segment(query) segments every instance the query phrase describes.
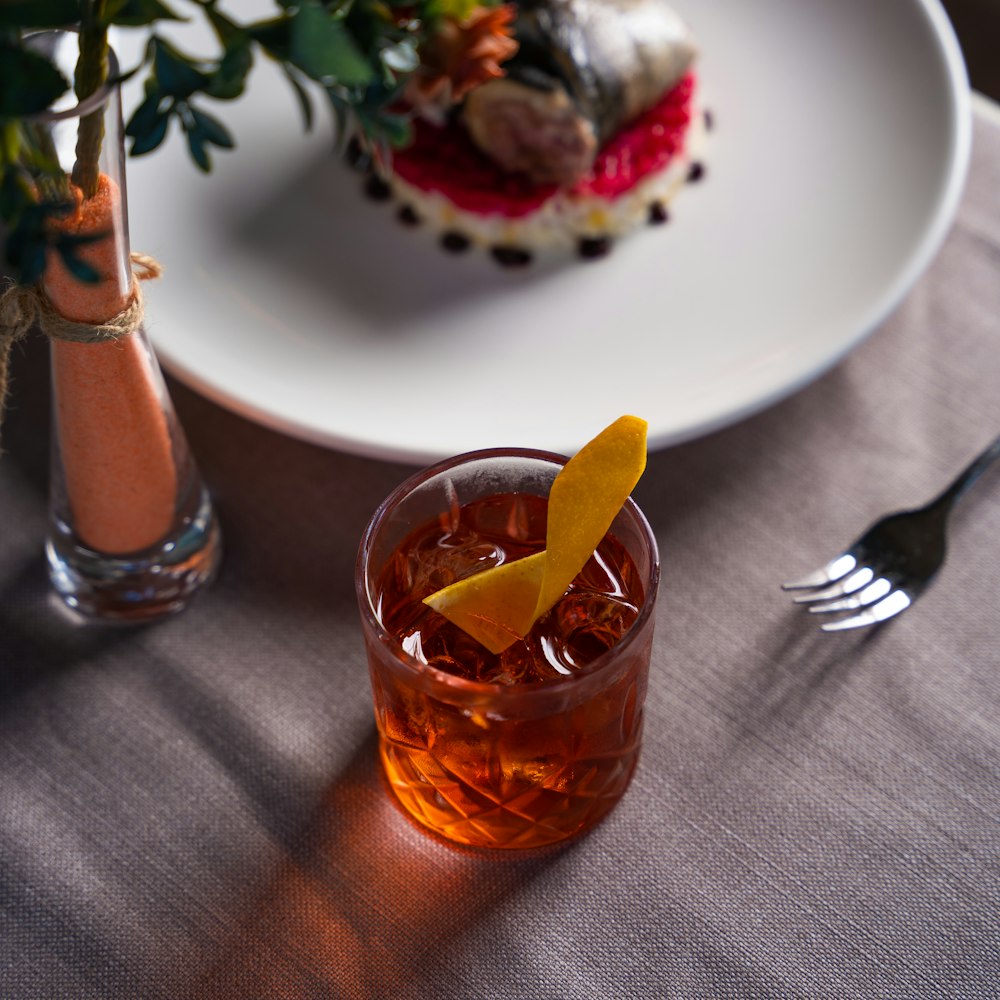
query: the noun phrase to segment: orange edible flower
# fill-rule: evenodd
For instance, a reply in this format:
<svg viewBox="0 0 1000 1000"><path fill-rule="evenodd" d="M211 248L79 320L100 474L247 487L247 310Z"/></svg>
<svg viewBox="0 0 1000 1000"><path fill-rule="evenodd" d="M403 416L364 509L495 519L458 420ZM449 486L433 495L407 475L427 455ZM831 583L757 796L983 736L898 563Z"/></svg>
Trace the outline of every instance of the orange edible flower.
<svg viewBox="0 0 1000 1000"><path fill-rule="evenodd" d="M421 65L408 82L406 97L410 104L419 109L430 107L444 108L462 100L467 93L481 84L505 74L501 64L517 52L518 42L512 37L515 6L509 4L490 8L476 6L468 16L458 20L447 17L420 50Z"/></svg>

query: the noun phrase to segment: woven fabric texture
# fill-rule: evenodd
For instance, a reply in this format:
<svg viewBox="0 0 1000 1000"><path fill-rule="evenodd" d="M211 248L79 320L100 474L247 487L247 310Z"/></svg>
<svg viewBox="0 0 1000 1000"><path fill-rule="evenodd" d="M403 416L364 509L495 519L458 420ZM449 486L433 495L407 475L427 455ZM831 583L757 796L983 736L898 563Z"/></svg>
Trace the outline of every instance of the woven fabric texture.
<svg viewBox="0 0 1000 1000"><path fill-rule="evenodd" d="M956 222L933 265L891 318L835 369L782 403L720 433L654 454L635 496L654 525L664 564L642 761L627 797L600 827L571 847L544 855L494 859L450 849L420 834L391 803L378 773L371 703L351 579L357 540L372 509L411 469L319 449L257 427L175 384L173 396L222 517L228 550L220 580L178 619L140 630L75 629L51 605L40 551L46 527L48 399L45 347L36 338L18 348L0 474L0 947L0 995L8 1000L387 998L395 1000L603 1000L614 998L975 998L1000 996L1000 468L987 474L955 514L948 565L912 611L878 631L823 636L777 585L818 565L883 512L925 501L1000 430L1000 127L977 117L971 174Z"/></svg>

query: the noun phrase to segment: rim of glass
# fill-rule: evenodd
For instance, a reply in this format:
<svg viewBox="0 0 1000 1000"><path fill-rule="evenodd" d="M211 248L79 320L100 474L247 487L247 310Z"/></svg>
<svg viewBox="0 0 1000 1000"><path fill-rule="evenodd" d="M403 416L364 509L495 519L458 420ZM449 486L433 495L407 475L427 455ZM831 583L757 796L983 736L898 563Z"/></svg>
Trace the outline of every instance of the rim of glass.
<svg viewBox="0 0 1000 1000"><path fill-rule="evenodd" d="M526 691L553 691L583 682L600 674L608 664L628 651L653 612L656 600L647 596L657 593L660 574L659 551L653 531L641 509L629 495L622 507L637 524L652 556L650 572L645 577L645 599L634 622L616 644L572 674L549 680L510 684L471 680L451 674L418 660L409 653L386 631L373 607L368 582L367 563L372 541L380 524L389 510L421 483L450 469L470 462L498 458L525 458L562 466L569 460L567 456L537 449L500 447L466 452L438 462L409 476L381 502L371 517L362 535L355 566L355 587L362 616L382 644L393 649L395 661L416 676L430 678L436 683L469 693L488 694L492 697L510 697Z"/></svg>
<svg viewBox="0 0 1000 1000"><path fill-rule="evenodd" d="M31 122L55 122L81 118L99 109L106 104L120 82L118 59L113 48L109 46L108 51L109 76L101 86L85 99L72 106L61 111L46 110L32 114L23 116L23 120ZM63 36L70 34L79 35L79 29L73 25L58 29L52 29L30 33L23 38L26 42L36 38ZM72 90L72 79L69 88Z"/></svg>

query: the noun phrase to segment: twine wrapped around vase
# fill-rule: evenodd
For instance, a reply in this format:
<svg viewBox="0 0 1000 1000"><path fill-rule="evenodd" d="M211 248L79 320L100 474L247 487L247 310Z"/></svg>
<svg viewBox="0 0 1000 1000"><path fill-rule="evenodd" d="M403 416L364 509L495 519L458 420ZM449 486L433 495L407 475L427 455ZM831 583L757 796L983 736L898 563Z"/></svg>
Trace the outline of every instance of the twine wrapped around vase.
<svg viewBox="0 0 1000 1000"><path fill-rule="evenodd" d="M143 298L139 282L156 279L162 274L162 267L155 259L147 255L133 252L130 256L134 277L139 280L133 283L133 295L127 307L105 322L91 323L68 319L54 309L40 287L11 284L0 296L0 428L3 420L9 383L9 360L12 347L35 326L47 337L72 342L94 344L125 337L135 332L142 323L144 311Z"/></svg>

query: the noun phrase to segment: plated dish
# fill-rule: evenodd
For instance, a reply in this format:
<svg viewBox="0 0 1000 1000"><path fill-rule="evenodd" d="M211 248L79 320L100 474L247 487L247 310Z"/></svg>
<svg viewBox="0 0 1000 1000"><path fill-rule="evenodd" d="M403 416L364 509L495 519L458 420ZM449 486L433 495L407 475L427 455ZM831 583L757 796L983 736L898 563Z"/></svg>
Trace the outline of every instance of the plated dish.
<svg viewBox="0 0 1000 1000"><path fill-rule="evenodd" d="M678 199L668 224L640 231L603 260L504 271L483 257L450 257L429 247L424 234L400 226L392 208L365 199L358 176L332 155L329 130L303 137L294 98L278 74L257 70L249 94L226 114L241 150L217 157L213 177L194 172L176 138L151 158L130 161L129 195L133 244L163 262L166 276L147 291L147 328L167 369L209 397L251 419L296 436L353 453L418 464L469 449L512 444L572 453L596 423L630 411L648 419L650 447L663 447L729 424L796 390L836 363L892 310L931 261L950 225L965 178L970 136L968 87L958 45L937 0L895 0L873 7L863 0L810 0L802 3L676 2L699 40L701 102L713 113L708 175Z"/></svg>
<svg viewBox="0 0 1000 1000"><path fill-rule="evenodd" d="M688 181L704 174L699 158L710 115L699 108L697 73L698 41L669 0L520 0L495 7L479 7L464 19L445 19L421 49L422 61L405 88L403 101L413 114L413 139L393 154L388 169L380 169L376 150L361 136L353 136L348 160L369 174L365 192L377 200L396 199L401 222L429 230L443 250L453 253L486 251L503 267L529 267L543 254L595 259L611 252L618 240L641 226L667 223L670 204Z"/></svg>

